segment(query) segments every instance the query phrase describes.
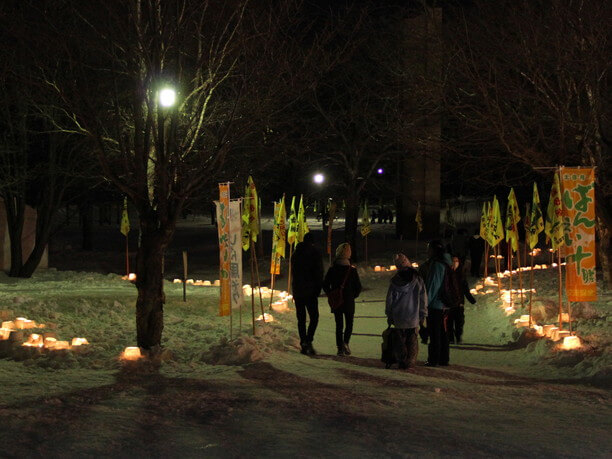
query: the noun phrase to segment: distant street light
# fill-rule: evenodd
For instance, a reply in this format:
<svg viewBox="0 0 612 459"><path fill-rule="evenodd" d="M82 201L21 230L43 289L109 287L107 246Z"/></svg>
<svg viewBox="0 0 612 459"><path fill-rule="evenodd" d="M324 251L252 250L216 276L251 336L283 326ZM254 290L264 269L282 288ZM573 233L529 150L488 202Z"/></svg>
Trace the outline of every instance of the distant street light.
<svg viewBox="0 0 612 459"><path fill-rule="evenodd" d="M171 88L163 88L159 93L159 102L161 106L166 107L170 107L174 105L176 101L176 91Z"/></svg>
<svg viewBox="0 0 612 459"><path fill-rule="evenodd" d="M313 176L313 181L317 184L321 184L324 182L325 178L323 174L319 173L318 173Z"/></svg>
<svg viewBox="0 0 612 459"><path fill-rule="evenodd" d="M382 168L378 168L377 171L378 174L381 175L384 173L384 169Z"/></svg>

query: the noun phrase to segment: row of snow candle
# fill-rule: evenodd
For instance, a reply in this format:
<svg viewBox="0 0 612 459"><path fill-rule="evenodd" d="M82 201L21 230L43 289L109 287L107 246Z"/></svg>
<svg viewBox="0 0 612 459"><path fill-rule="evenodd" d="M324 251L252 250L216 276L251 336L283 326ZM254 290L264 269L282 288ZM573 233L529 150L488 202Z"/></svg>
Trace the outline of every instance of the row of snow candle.
<svg viewBox="0 0 612 459"><path fill-rule="evenodd" d="M74 337L71 342L67 341L59 341L53 337L44 337L39 334L31 334L22 346L29 347L43 348L51 350L68 350L72 348L79 348L89 344L87 338Z"/></svg>
<svg viewBox="0 0 612 459"><path fill-rule="evenodd" d="M208 281L210 280L201 280L187 279L186 278L185 283L197 286L220 286L220 280ZM174 284L182 284L184 280L177 278L176 277L173 281Z"/></svg>
<svg viewBox="0 0 612 459"><path fill-rule="evenodd" d="M566 350L581 348L581 341L579 337L571 334L569 330L560 330L556 325L549 324L541 326L536 324L532 324L531 327L538 336L548 338L555 342L563 340L560 346L561 349ZM517 327L529 327L529 315L520 315L522 316L514 321L514 322ZM562 314L567 315L567 312ZM568 318L564 318L565 321Z"/></svg>
<svg viewBox="0 0 612 459"><path fill-rule="evenodd" d="M396 271L397 269L396 265L391 265L388 267L377 265L373 267L374 272L379 272ZM411 263L411 264L413 268L418 268L419 264L415 262Z"/></svg>

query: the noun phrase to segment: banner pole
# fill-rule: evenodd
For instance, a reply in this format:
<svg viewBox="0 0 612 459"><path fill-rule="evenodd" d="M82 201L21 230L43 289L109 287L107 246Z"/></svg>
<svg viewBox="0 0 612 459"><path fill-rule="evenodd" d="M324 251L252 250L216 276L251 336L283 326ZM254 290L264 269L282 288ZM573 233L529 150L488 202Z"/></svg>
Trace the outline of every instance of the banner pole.
<svg viewBox="0 0 612 459"><path fill-rule="evenodd" d="M485 282L484 281L488 276L489 253L490 248L488 243L489 242L485 241L484 261L484 274L483 283Z"/></svg>
<svg viewBox="0 0 612 459"><path fill-rule="evenodd" d="M251 282L251 295L252 317L252 325L253 335L255 335L255 323L254 300L254 268L253 255L252 244L251 247L250 254Z"/></svg>
<svg viewBox="0 0 612 459"><path fill-rule="evenodd" d="M498 288L498 293L500 300L501 298L501 279L499 274L500 268L500 261L498 257L500 254L501 250L499 250L499 242L494 248L496 273Z"/></svg>
<svg viewBox="0 0 612 459"><path fill-rule="evenodd" d="M266 322L265 317L263 302L263 300L261 290L261 284L259 271L258 264L257 256L255 251L253 251L254 257L255 272L256 272L258 287L259 294L260 304L262 315L262 319L264 323ZM251 244L252 249L255 244L253 240Z"/></svg>
<svg viewBox="0 0 612 459"><path fill-rule="evenodd" d="M562 314L562 280L561 257L561 251L560 247L557 251L558 255L558 274L559 286L558 290L559 300L559 330L561 330L563 321Z"/></svg>
<svg viewBox="0 0 612 459"><path fill-rule="evenodd" d="M418 222L417 225L416 232L415 249L415 262L418 256L418 249L419 237Z"/></svg>
<svg viewBox="0 0 612 459"><path fill-rule="evenodd" d="M287 293L292 294L291 283L292 272L291 259L292 261L293 244L289 242L289 254L288 265L289 263L288 270Z"/></svg>
<svg viewBox="0 0 612 459"><path fill-rule="evenodd" d="M188 264L187 255L187 251L182 251L183 267L183 301L186 302L186 284L188 269L188 267L187 262Z"/></svg>
<svg viewBox="0 0 612 459"><path fill-rule="evenodd" d="M519 278L519 288L520 294L521 308L524 308L524 296L523 287L522 270L520 252L520 246L518 251L517 249L517 267Z"/></svg>
<svg viewBox="0 0 612 459"><path fill-rule="evenodd" d="M530 253L531 258L530 269L530 287L529 308L529 325L531 328L532 319L531 315L532 313L532 309L533 287L533 279L534 275L533 271L534 261L534 255Z"/></svg>
<svg viewBox="0 0 612 459"><path fill-rule="evenodd" d="M508 261L509 281L510 303L511 306L514 306L514 301L513 292L512 285L513 287L512 272L512 251L511 244L512 243L508 244Z"/></svg>
<svg viewBox="0 0 612 459"><path fill-rule="evenodd" d="M128 235L125 236L126 242L126 275L129 279L130 270L129 263L129 244Z"/></svg>
<svg viewBox="0 0 612 459"><path fill-rule="evenodd" d="M270 299L269 310L273 309L271 307L273 300L274 293L275 275L273 272L271 275L271 294Z"/></svg>

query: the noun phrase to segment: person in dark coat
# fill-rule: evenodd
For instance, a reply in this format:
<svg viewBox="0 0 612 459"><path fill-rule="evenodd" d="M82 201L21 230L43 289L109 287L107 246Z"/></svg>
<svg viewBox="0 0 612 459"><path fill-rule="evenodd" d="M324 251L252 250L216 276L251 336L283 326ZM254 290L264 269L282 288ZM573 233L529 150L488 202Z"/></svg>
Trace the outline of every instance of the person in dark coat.
<svg viewBox="0 0 612 459"><path fill-rule="evenodd" d="M352 254L351 247L348 243L341 243L336 250L336 257L333 264L327 272L323 284L323 290L328 294L332 290L341 286L346 277L346 282L343 289L343 303L340 309L334 312L336 327L336 342L339 356L351 354L349 343L352 332L355 309L355 300L359 295L361 291L361 284L356 268L350 264L350 258Z"/></svg>
<svg viewBox="0 0 612 459"><path fill-rule="evenodd" d="M302 354L316 355L315 351L312 345L319 318L318 299L323 283L323 265L321 253L314 245L313 234L309 232L304 235L303 241L298 244L291 258L292 278L292 292L296 308L296 313ZM306 315L307 311L310 321L306 331Z"/></svg>
<svg viewBox="0 0 612 459"><path fill-rule="evenodd" d="M403 253L399 253L394 256L394 262L399 272L391 279L386 298L386 306L385 311L389 326L394 325L392 342L393 354L400 369L411 368L415 367L418 353L418 346L417 331L420 323L422 323L427 315L427 296L424 282L416 270L412 268L408 258ZM387 369L391 365L387 364Z"/></svg>
<svg viewBox="0 0 612 459"><path fill-rule="evenodd" d="M468 244L470 255L471 265L470 270L472 277L480 277L481 275L480 269L484 252L485 247L485 243L484 239L480 236L478 228L474 234L469 240Z"/></svg>
<svg viewBox="0 0 612 459"><path fill-rule="evenodd" d="M449 343L454 344L455 342L462 344L462 337L465 320L464 310L465 298L473 305L476 301L470 292L469 287L464 275L464 268L459 256L452 256L453 263L452 268L453 282L450 283L454 290L452 297L456 299L456 304L452 305L448 312L447 328Z"/></svg>
<svg viewBox="0 0 612 459"><path fill-rule="evenodd" d="M446 268L452 264L452 260L445 250L444 246L441 242L436 240L429 243L428 248L429 260L422 266L420 271L425 282L428 300L427 331L429 336L428 357L427 366L447 366L449 363L449 347L448 336L445 323L449 305L445 305L443 300L444 294L444 281L446 273Z"/></svg>

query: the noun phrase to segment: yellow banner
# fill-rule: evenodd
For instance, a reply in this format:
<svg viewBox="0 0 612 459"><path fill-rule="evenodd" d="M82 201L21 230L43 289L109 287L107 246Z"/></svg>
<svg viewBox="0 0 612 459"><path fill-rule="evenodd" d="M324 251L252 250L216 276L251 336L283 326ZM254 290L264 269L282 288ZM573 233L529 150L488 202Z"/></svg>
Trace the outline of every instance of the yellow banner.
<svg viewBox="0 0 612 459"><path fill-rule="evenodd" d="M518 250L518 240L519 238L517 224L521 219L518 205L513 188L511 188L508 198L506 213L506 223L505 227L506 237L506 241L510 243L510 247L514 253Z"/></svg>
<svg viewBox="0 0 612 459"><path fill-rule="evenodd" d="M364 237L368 235L371 231L370 224L370 219L369 212L367 206L367 202L365 202L362 214L361 227L360 231L362 236Z"/></svg>
<svg viewBox="0 0 612 459"><path fill-rule="evenodd" d="M127 237L130 230L130 225L128 213L127 198L126 196L124 199L122 215L121 223L120 227L120 231L123 235Z"/></svg>
<svg viewBox="0 0 612 459"><path fill-rule="evenodd" d="M563 222L566 262L566 292L570 302L597 301L596 278L595 208L594 168L570 168L562 167L560 171L562 184Z"/></svg>
<svg viewBox="0 0 612 459"><path fill-rule="evenodd" d="M417 209L415 217L415 221L417 224L417 232L419 233L423 231L423 224L421 206L420 202L418 202L417 207Z"/></svg>
<svg viewBox="0 0 612 459"><path fill-rule="evenodd" d="M217 211L218 230L220 257L220 292L219 315L225 316L230 314L230 302L231 298L230 281L230 259L231 255L230 240L230 212L229 208L230 202L230 183L219 183L219 192L220 196Z"/></svg>
<svg viewBox="0 0 612 459"><path fill-rule="evenodd" d="M280 237L280 230L279 226L281 202L278 203L274 202L274 221L272 243L271 259L270 270L270 274L276 275L280 275L280 256L277 247L279 243Z"/></svg>

